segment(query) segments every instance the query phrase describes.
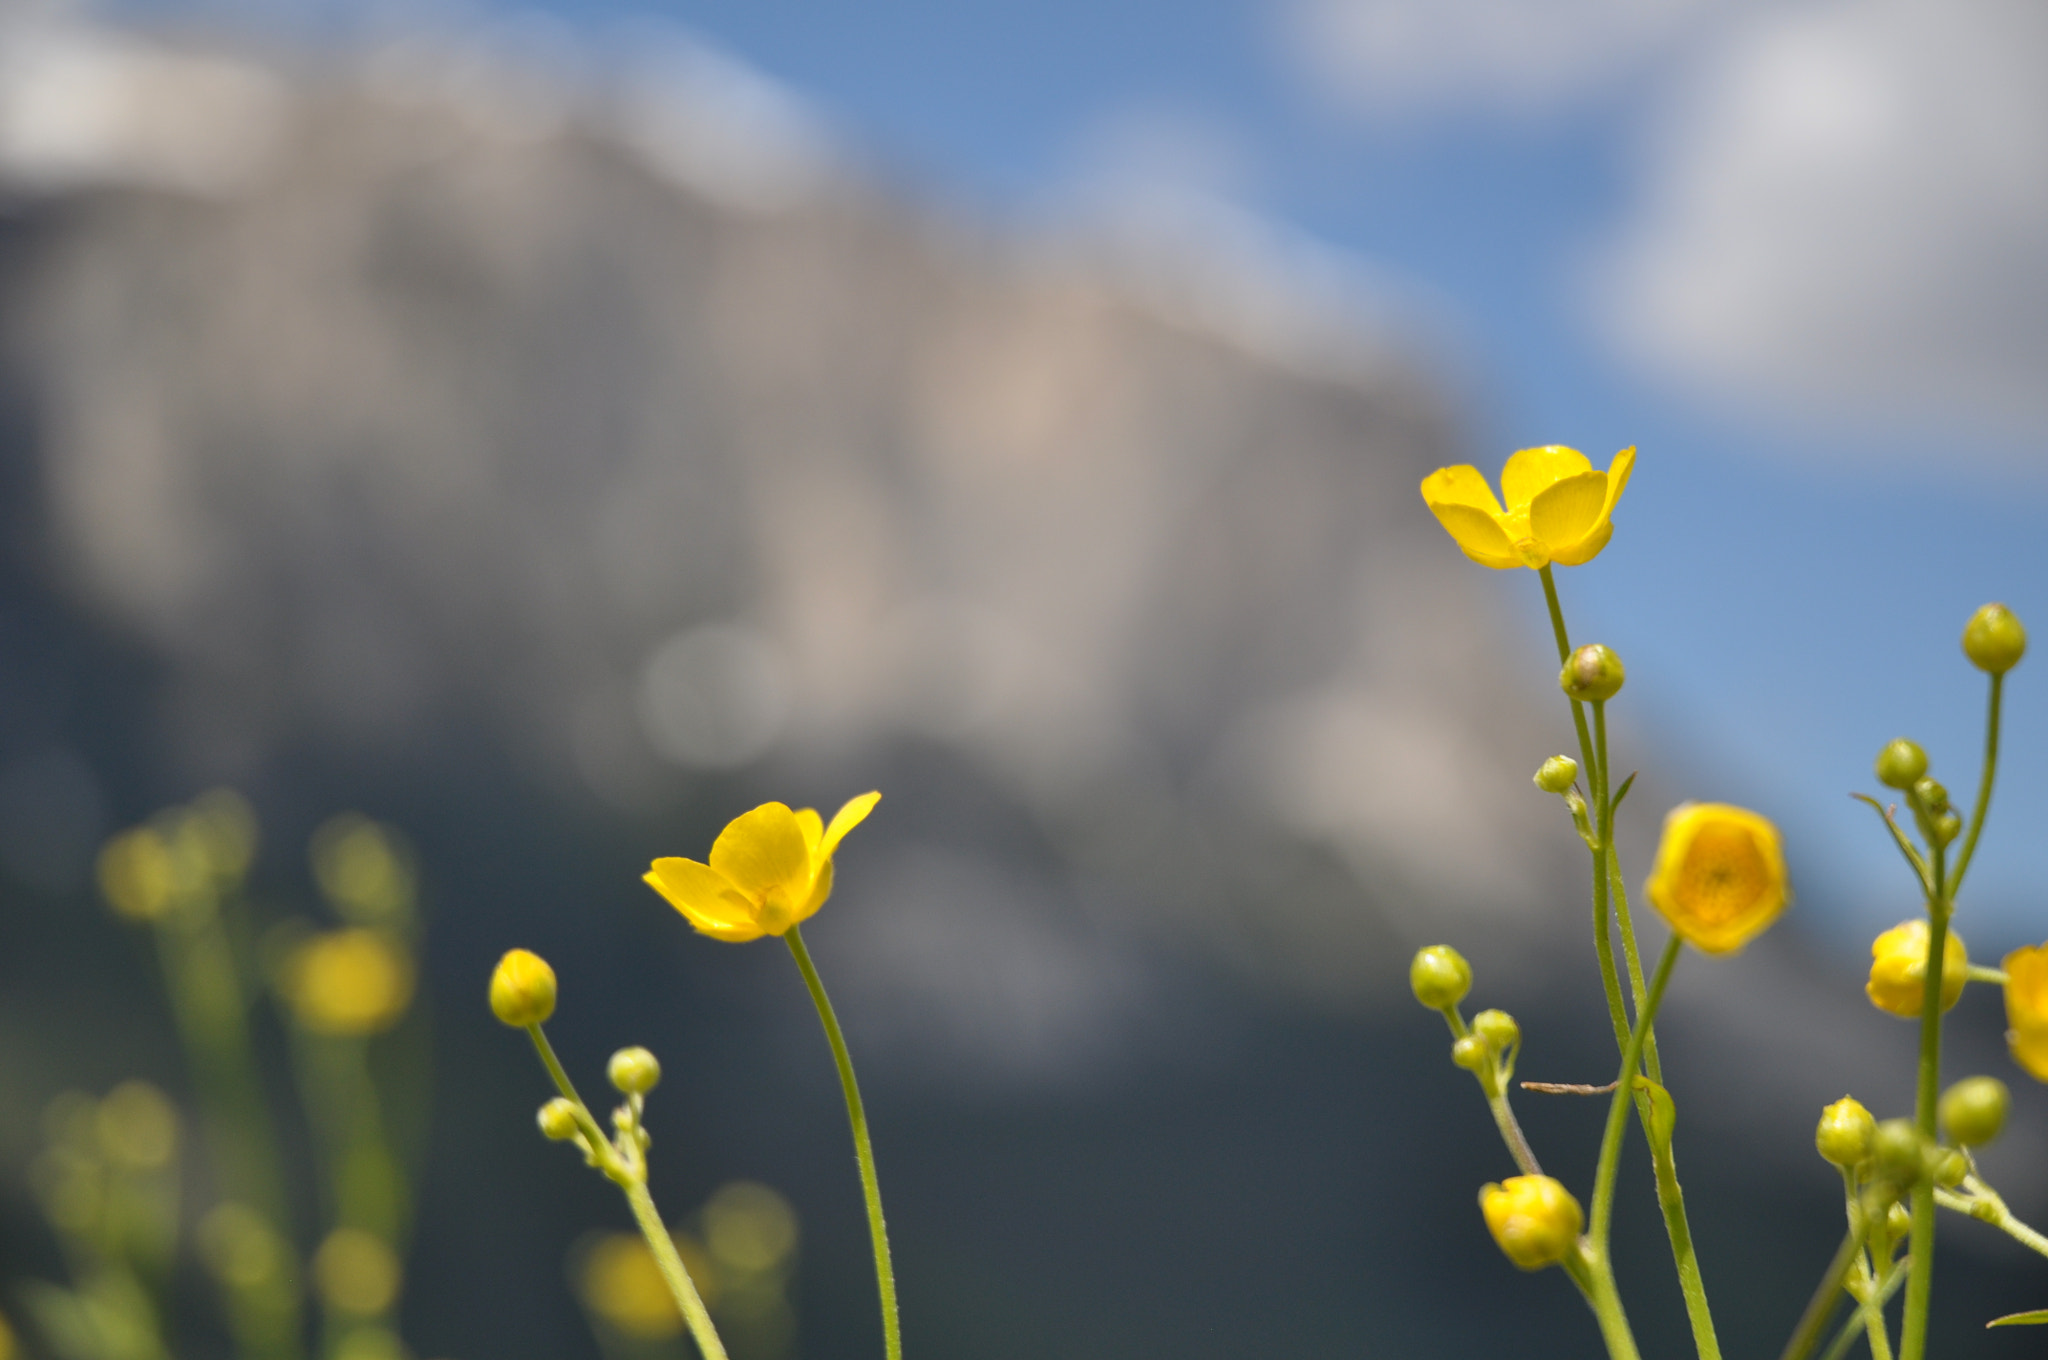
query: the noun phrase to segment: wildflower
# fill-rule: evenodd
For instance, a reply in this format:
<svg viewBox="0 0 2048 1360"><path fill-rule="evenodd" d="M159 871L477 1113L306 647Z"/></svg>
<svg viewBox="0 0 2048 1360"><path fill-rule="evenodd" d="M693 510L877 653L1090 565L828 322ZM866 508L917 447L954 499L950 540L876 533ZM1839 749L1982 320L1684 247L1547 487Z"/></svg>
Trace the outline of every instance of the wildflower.
<svg viewBox="0 0 2048 1360"><path fill-rule="evenodd" d="M2048 1083L2048 942L2039 947L2022 948L2007 955L2002 963L2008 980L2004 986L2009 1027L2008 1039L2015 1061L2037 1079Z"/></svg>
<svg viewBox="0 0 2048 1360"><path fill-rule="evenodd" d="M833 854L844 835L866 818L881 796L872 791L846 802L827 827L814 809L793 810L779 802L765 804L733 820L716 838L707 864L676 857L657 859L643 878L700 932L728 942L745 942L766 935L781 935L816 912L828 897L833 883Z"/></svg>
<svg viewBox="0 0 2048 1360"><path fill-rule="evenodd" d="M1992 603L1981 607L1969 620L1962 638L1963 649L1973 665L1990 674L1999 675L2015 666L2023 656L2026 648L2026 630L2013 612L2004 604Z"/></svg>
<svg viewBox="0 0 2048 1360"><path fill-rule="evenodd" d="M496 1017L505 1025L521 1028L544 1023L554 1012L557 996L557 980L551 967L538 955L523 949L512 949L502 957L492 976L489 989L490 1006Z"/></svg>
<svg viewBox="0 0 2048 1360"><path fill-rule="evenodd" d="M1824 1160L1838 1167L1852 1169L1868 1159L1871 1154L1876 1122L1866 1107L1852 1097L1847 1096L1825 1107L1815 1135L1816 1148Z"/></svg>
<svg viewBox="0 0 2048 1360"><path fill-rule="evenodd" d="M1724 804L1682 804L1667 815L1654 866L1645 890L1652 903L1676 933L1707 954L1736 952L1773 922L1790 900L1778 833L1771 821L1752 811Z"/></svg>
<svg viewBox="0 0 2048 1360"><path fill-rule="evenodd" d="M1418 951L1411 964L1411 987L1417 1000L1426 1007L1439 1010L1456 1005L1471 989L1472 975L1469 963L1454 949L1445 945L1434 945Z"/></svg>
<svg viewBox="0 0 2048 1360"><path fill-rule="evenodd" d="M316 936L290 955L282 977L284 993L299 1023L318 1034L362 1036L381 1032L397 1022L409 1006L415 984L412 962L397 944L382 933L365 929L347 929Z"/></svg>
<svg viewBox="0 0 2048 1360"><path fill-rule="evenodd" d="M1580 1205L1562 1184L1549 1176L1523 1175L1483 1187L1480 1198L1481 1210L1491 1234L1510 1261L1523 1270L1535 1270L1561 1262L1572 1251L1584 1222Z"/></svg>
<svg viewBox="0 0 2048 1360"><path fill-rule="evenodd" d="M1929 943L1928 921L1916 917L1880 934L1872 943L1873 963L1865 990L1874 1005L1891 1014L1912 1020L1920 1016L1924 997L1925 967ZM1954 1006L1965 988L1968 966L1966 946L1952 927L1947 933L1943 952L1940 1007L1944 1012Z"/></svg>
<svg viewBox="0 0 2048 1360"><path fill-rule="evenodd" d="M1421 496L1467 556L1485 566L1503 570L1523 565L1537 570L1553 562L1575 566L1591 560L1604 547L1612 533L1611 513L1627 485L1634 459L1633 446L1617 453L1608 472L1596 471L1582 453L1560 445L1519 450L1509 458L1500 477L1505 510L1478 469L1468 465L1439 469L1421 482Z"/></svg>

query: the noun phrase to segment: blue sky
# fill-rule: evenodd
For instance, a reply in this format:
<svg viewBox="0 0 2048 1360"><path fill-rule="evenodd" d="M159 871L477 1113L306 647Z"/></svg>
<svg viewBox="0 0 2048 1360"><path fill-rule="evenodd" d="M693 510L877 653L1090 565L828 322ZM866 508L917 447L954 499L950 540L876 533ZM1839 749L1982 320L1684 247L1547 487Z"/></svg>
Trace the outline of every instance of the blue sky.
<svg viewBox="0 0 2048 1360"><path fill-rule="evenodd" d="M1598 562L1562 577L1577 635L1615 644L1631 666L1628 699L1698 783L1697 796L1752 803L1785 825L1812 916L1860 935L1910 914L1909 881L1848 789L1870 786L1869 758L1893 734L1916 734L1960 798L1975 782L1983 685L1955 645L1972 608L1999 598L2048 631L2048 579L2035 512L2048 430L2048 220L2048 98L2029 75L2048 61L2048 21L2009 0L1880 0L1875 4L1609 0L974 0L554 1L538 8L486 4L441 16L444 26L550 23L589 52L615 51L627 21L670 20L790 89L878 170L940 203L1019 231L1066 215L1106 180L1147 177L1314 237L1395 284L1389 322L1457 377L1475 459L1490 470L1522 444L1569 442L1602 462L1624 443L1643 450L1613 544ZM1962 924L1978 955L2048 935L2048 853L2028 833L2048 815L2048 696L2034 659L2009 684L2008 766ZM1497 574L1543 647L1533 579ZM277 9L217 0L177 7L239 22ZM295 11L346 28L364 11L330 2Z"/></svg>

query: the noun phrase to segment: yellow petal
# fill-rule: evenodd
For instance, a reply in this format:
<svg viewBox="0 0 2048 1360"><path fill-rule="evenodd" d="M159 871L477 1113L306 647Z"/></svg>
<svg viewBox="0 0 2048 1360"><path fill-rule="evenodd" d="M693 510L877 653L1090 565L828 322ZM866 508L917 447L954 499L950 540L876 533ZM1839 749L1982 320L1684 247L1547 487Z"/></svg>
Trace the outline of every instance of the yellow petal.
<svg viewBox="0 0 2048 1360"><path fill-rule="evenodd" d="M1509 511L1530 506L1537 495L1554 484L1591 469L1590 461L1579 451L1563 446L1541 446L1518 451L1509 457L1502 473L1502 496Z"/></svg>
<svg viewBox="0 0 2048 1360"><path fill-rule="evenodd" d="M822 836L823 824L820 815L815 809L806 808L797 810L795 814L809 851L815 859Z"/></svg>
<svg viewBox="0 0 2048 1360"><path fill-rule="evenodd" d="M760 904L775 896L788 905L801 901L808 895L813 878L810 853L798 818L786 804L771 801L737 817L719 834L710 854L710 865L751 901Z"/></svg>
<svg viewBox="0 0 2048 1360"><path fill-rule="evenodd" d="M1503 510L1482 473L1470 464L1438 469L1421 482L1421 493L1426 503L1433 509L1441 505L1466 505L1497 517Z"/></svg>
<svg viewBox="0 0 2048 1360"><path fill-rule="evenodd" d="M722 875L706 865L683 858L672 857L655 860L644 879L702 933L733 943L758 938L763 933L754 919L754 906Z"/></svg>
<svg viewBox="0 0 2048 1360"><path fill-rule="evenodd" d="M1581 565L1597 556L1612 537L1613 526L1610 520L1602 519L1591 534L1575 545L1554 553L1552 559L1560 565L1574 566Z"/></svg>
<svg viewBox="0 0 2048 1360"><path fill-rule="evenodd" d="M1613 510L1628 485L1636 455L1636 448L1631 446L1615 454L1608 471L1607 501L1602 513L1603 518L1610 518Z"/></svg>
<svg viewBox="0 0 2048 1360"><path fill-rule="evenodd" d="M1576 565L1592 556L1577 557L1576 553L1601 527L1600 517L1607 501L1607 473L1589 471L1564 478L1539 492L1530 504L1529 515L1532 534L1546 546L1552 559L1567 565Z"/></svg>
<svg viewBox="0 0 2048 1360"><path fill-rule="evenodd" d="M1471 559L1491 568L1505 569L1525 565L1507 534L1495 518L1483 510L1457 503L1436 503L1429 507L1463 552Z"/></svg>
<svg viewBox="0 0 2048 1360"><path fill-rule="evenodd" d="M879 791L871 791L851 799L839 809L824 833L817 851L820 858L828 862L847 833L866 819L881 797Z"/></svg>
<svg viewBox="0 0 2048 1360"><path fill-rule="evenodd" d="M796 924L808 919L818 911L829 897L833 887L835 874L832 862L828 859L823 861L809 897L792 917L789 924Z"/></svg>
<svg viewBox="0 0 2048 1360"><path fill-rule="evenodd" d="M1720 804L1684 804L1668 814L1647 888L1648 898L1676 933L1704 952L1715 954L1733 953L1769 926L1790 901L1777 830L1766 818L1746 809Z"/></svg>

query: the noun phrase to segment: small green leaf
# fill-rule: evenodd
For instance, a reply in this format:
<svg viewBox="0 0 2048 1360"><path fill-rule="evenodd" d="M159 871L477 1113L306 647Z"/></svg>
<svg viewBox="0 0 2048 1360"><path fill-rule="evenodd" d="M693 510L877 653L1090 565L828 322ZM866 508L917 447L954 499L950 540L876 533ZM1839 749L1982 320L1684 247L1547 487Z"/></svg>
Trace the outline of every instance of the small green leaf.
<svg viewBox="0 0 2048 1360"><path fill-rule="evenodd" d="M2042 1309L2008 1315L1992 1320L1986 1324L1987 1328L2018 1325L2048 1325L2048 1309Z"/></svg>
<svg viewBox="0 0 2048 1360"><path fill-rule="evenodd" d="M1612 799L1611 806L1612 811L1617 812L1637 777L1637 772L1632 772L1622 783Z"/></svg>
<svg viewBox="0 0 2048 1360"><path fill-rule="evenodd" d="M1666 1089L1643 1075L1637 1073L1632 1084L1633 1089L1647 1098L1649 1113L1646 1132L1655 1147L1661 1151L1669 1148L1675 1129L1676 1112L1674 1102Z"/></svg>

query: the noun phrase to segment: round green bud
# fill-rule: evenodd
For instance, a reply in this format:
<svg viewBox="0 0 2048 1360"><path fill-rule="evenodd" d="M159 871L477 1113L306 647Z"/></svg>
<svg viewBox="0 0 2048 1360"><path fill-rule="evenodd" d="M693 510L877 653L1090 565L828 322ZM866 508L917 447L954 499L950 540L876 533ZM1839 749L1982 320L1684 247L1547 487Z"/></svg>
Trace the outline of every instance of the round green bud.
<svg viewBox="0 0 2048 1360"><path fill-rule="evenodd" d="M1933 1175L1936 1184L1943 1188L1952 1189L1961 1183L1968 1174L1969 1166L1967 1158L1957 1149L1945 1149L1935 1159Z"/></svg>
<svg viewBox="0 0 2048 1360"><path fill-rule="evenodd" d="M1949 811L1933 818L1931 828L1934 840L1941 845L1946 845L1954 841L1962 830L1962 822L1959 815Z"/></svg>
<svg viewBox="0 0 2048 1360"><path fill-rule="evenodd" d="M1948 791L1940 782L1929 777L1924 777L1914 782L1913 793L1930 814L1938 816L1948 809Z"/></svg>
<svg viewBox="0 0 2048 1360"><path fill-rule="evenodd" d="M1502 1052L1519 1041L1520 1037L1519 1025L1510 1014L1497 1009L1489 1009L1479 1013L1472 1021L1472 1030L1495 1052Z"/></svg>
<svg viewBox="0 0 2048 1360"><path fill-rule="evenodd" d="M1455 1005L1468 994L1473 979L1469 963L1454 949L1446 945L1433 945L1419 950L1411 963L1410 976L1412 992L1422 1005L1433 1010L1442 1010Z"/></svg>
<svg viewBox="0 0 2048 1360"><path fill-rule="evenodd" d="M660 1066L653 1054L643 1047L634 1046L619 1050L609 1060L607 1072L611 1084L622 1093L630 1095L644 1095L653 1090L660 1080Z"/></svg>
<svg viewBox="0 0 2048 1360"><path fill-rule="evenodd" d="M1872 1162L1877 1175L1889 1184L1902 1190L1917 1184L1928 1175L1928 1148L1912 1120L1897 1118L1877 1124L1872 1141Z"/></svg>
<svg viewBox="0 0 2048 1360"><path fill-rule="evenodd" d="M580 1130L573 1103L563 1097L557 1097L545 1103L538 1111L537 1120L540 1129L547 1138L554 1141L567 1141L573 1139Z"/></svg>
<svg viewBox="0 0 2048 1360"><path fill-rule="evenodd" d="M1991 1076L1972 1076L1956 1082L1940 1098L1938 1113L1941 1125L1956 1144L1967 1147L1982 1146L1995 1140L2002 1131L2010 1106L2010 1092L2003 1082Z"/></svg>
<svg viewBox="0 0 2048 1360"><path fill-rule="evenodd" d="M523 1028L545 1022L555 1010L557 991L555 974L549 965L537 955L523 949L514 949L505 954L494 971L489 988L490 1007L497 1018L508 1026Z"/></svg>
<svg viewBox="0 0 2048 1360"><path fill-rule="evenodd" d="M1894 1200L1887 1211L1886 1224L1888 1234L1895 1240L1907 1237L1911 1230L1911 1215L1905 1203Z"/></svg>
<svg viewBox="0 0 2048 1360"><path fill-rule="evenodd" d="M1571 789L1576 781L1579 767L1576 761L1566 755L1556 755L1545 760L1534 777L1535 786L1546 792L1561 795Z"/></svg>
<svg viewBox="0 0 2048 1360"><path fill-rule="evenodd" d="M1600 644L1589 644L1576 650L1566 662L1560 674L1560 686L1570 698L1583 701L1602 701L1612 698L1624 686L1625 670L1619 657L1610 649Z"/></svg>
<svg viewBox="0 0 2048 1360"><path fill-rule="evenodd" d="M1468 1071L1479 1072L1492 1061L1492 1054L1485 1040L1478 1035L1469 1033L1455 1040L1452 1049L1453 1064Z"/></svg>
<svg viewBox="0 0 2048 1360"><path fill-rule="evenodd" d="M1876 1122L1868 1110L1852 1097L1847 1096L1824 1108L1815 1136L1816 1148L1823 1159L1835 1166L1847 1169L1860 1165L1870 1157Z"/></svg>
<svg viewBox="0 0 2048 1360"><path fill-rule="evenodd" d="M1875 773L1880 782L1886 786L1903 791L1910 788L1927 773L1928 761L1924 749L1908 738L1900 737L1887 744L1880 752L1875 761Z"/></svg>
<svg viewBox="0 0 2048 1360"><path fill-rule="evenodd" d="M2022 659L2026 646L2026 630L2013 612L2001 603L1990 603L1979 608L1966 625L1962 640L1963 651L1974 666L1996 676L2009 670Z"/></svg>

